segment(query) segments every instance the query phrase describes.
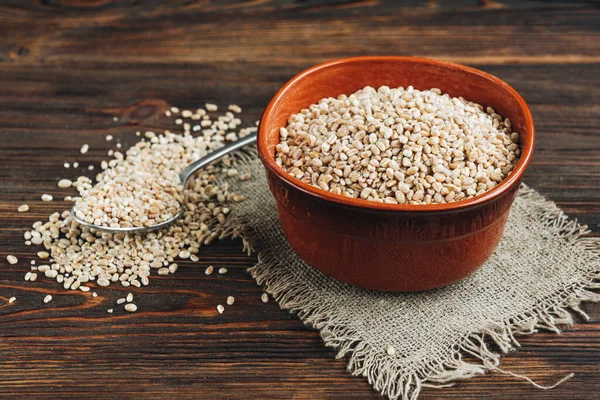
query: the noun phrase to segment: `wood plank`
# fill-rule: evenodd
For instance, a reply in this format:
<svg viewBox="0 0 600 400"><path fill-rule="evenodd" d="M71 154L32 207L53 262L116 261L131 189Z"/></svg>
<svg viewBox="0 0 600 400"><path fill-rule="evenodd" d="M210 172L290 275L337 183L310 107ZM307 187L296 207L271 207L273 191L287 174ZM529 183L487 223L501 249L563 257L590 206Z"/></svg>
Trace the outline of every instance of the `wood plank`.
<svg viewBox="0 0 600 400"><path fill-rule="evenodd" d="M600 236L600 94L599 10L595 2L583 1L364 1L175 1L45 0L37 2L5 0L0 7L0 155L0 398L17 398L245 398L352 399L380 398L362 377L351 377L333 350L324 347L318 334L272 302L260 302L261 291L245 270L257 260L242 253L240 241L224 241L203 249L199 263L182 262L176 275L152 278L151 286L134 291L140 310L135 314L105 312L127 291L119 286L92 293L68 293L44 278L32 283L22 281L35 248L23 245L22 232L34 222L68 206L59 199L75 191L57 189L56 182L62 177L93 176L86 166L99 163L118 139L125 148L137 141L136 130L167 128L162 112L169 103L189 108L211 100L226 105L233 101L242 106L247 123L254 123L278 86L307 66L336 57L371 54L413 54L466 63L499 76L521 92L532 108L538 133L536 153L524 180ZM600 386L600 304L587 304L583 307L592 318L561 334L540 333L520 339L522 349L503 358L503 369L525 375L547 385L574 371L575 377L552 391L540 391L518 379L495 372L442 390L424 389L422 399L596 399ZM236 296L236 304L219 316L215 307L229 295ZM226 276L206 276L202 270L208 265L228 267ZM4 261L7 254L17 254L21 262L13 266ZM53 193L57 200L46 204L39 199L42 193ZM18 215L16 206L28 202L31 212ZM79 169L64 169L62 163L79 161ZM77 152L84 142L91 146L86 156ZM41 299L50 292L55 299L45 306ZM104 140L108 133L117 139L109 144ZM7 305L10 296L18 300Z"/></svg>

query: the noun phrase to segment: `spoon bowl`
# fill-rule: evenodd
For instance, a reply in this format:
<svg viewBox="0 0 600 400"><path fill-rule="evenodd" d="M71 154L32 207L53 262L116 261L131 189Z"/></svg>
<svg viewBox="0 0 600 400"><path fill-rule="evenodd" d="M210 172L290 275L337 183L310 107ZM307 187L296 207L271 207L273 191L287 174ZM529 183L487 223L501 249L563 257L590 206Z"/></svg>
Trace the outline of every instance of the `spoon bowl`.
<svg viewBox="0 0 600 400"><path fill-rule="evenodd" d="M254 132L222 147L208 154L189 165L179 173L179 178L184 187L190 178L200 169L228 154L249 144L256 142L257 134L258 133ZM113 227L93 224L83 220L76 215L75 209L75 205L71 208L70 213L71 217L78 223L89 228L111 233L126 233L130 234L141 233L152 231L166 227L172 224L182 216L184 211L184 204L180 204L179 210L174 216L167 220L157 224L148 226L133 227Z"/></svg>
<svg viewBox="0 0 600 400"><path fill-rule="evenodd" d="M70 214L73 220L74 220L79 224L83 226L101 231L112 233L127 233L131 234L148 232L160 229L169 225L173 223L183 215L184 208L184 204L181 204L178 212L174 216L167 220L155 225L148 226L134 227L136 226L128 227L112 227L97 225L87 222L77 217L74 211L74 206L70 209Z"/></svg>

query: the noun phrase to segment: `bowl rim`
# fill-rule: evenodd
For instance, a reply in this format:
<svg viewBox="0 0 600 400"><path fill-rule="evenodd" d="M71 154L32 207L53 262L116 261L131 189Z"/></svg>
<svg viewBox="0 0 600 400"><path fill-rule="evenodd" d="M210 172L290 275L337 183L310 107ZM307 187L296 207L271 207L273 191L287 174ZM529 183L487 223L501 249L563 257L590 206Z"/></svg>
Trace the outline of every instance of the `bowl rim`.
<svg viewBox="0 0 600 400"><path fill-rule="evenodd" d="M257 141L258 155L266 169L296 189L321 200L364 210L406 212L452 211L481 205L497 198L512 188L515 184L519 183L531 159L535 143L535 131L533 119L528 105L519 93L504 81L493 75L474 68L455 63L419 57L405 56L362 56L341 58L321 63L304 70L293 77L278 90L265 109L260 120ZM477 75L492 82L508 91L516 100L524 114L525 120L525 131L530 133L530 139L522 149L522 153L517 165L505 179L492 189L480 195L467 199L449 203L416 205L412 204L395 204L381 203L334 194L312 186L290 175L276 164L274 156L268 153L268 132L266 132L266 122L271 116L274 108L290 88L308 76L328 67L341 64L358 63L366 61L406 61L439 66Z"/></svg>

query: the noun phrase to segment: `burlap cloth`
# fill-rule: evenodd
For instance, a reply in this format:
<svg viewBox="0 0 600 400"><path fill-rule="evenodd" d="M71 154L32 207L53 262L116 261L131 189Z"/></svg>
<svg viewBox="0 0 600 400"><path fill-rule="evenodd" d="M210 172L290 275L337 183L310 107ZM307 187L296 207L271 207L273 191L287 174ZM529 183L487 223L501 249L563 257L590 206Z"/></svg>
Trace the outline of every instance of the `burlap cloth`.
<svg viewBox="0 0 600 400"><path fill-rule="evenodd" d="M393 294L364 290L328 278L299 259L286 241L279 224L274 200L267 186L263 167L254 156L243 157L240 168L253 173L250 181L232 183L234 191L245 195L246 200L233 210L225 236L237 235L258 252L259 263L250 269L251 274L277 301L281 307L296 313L306 323L319 330L325 344L336 349L338 358L345 357L351 374L365 376L373 388L392 399L416 399L422 386L447 384L498 368L500 353L509 351L518 346L516 335L533 333L540 329L558 330L559 325L572 323L572 311L584 314L578 307L580 302L599 300L600 296L588 290L600 287L595 281L600 275L599 240L584 237L587 228L567 218L553 202L546 200L533 190L523 185L512 208L504 236L495 252L480 270L465 280L445 288L421 293ZM395 348L395 356L387 355L386 348L389 344Z"/></svg>

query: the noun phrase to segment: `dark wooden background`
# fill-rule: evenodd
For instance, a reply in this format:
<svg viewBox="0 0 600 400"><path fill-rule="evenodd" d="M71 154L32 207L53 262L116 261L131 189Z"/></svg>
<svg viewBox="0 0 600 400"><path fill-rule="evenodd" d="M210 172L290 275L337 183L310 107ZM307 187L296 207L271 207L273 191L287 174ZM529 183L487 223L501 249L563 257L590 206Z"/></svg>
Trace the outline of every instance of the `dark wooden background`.
<svg viewBox="0 0 600 400"><path fill-rule="evenodd" d="M152 278L150 287L133 290L139 312L127 315L113 302L127 291L119 286L99 291L96 299L89 293L70 293L41 276L34 284L22 281L37 248L23 245L22 232L34 222L66 207L64 202L41 203L40 194L51 193L59 199L72 192L55 188L59 178L93 175L86 167L91 163L99 165L110 145L103 138L110 133L126 146L136 142L135 131L166 124L159 116L167 103L189 108L212 100L223 106L235 101L244 108L247 122L255 121L276 89L300 70L321 61L349 55L417 55L465 63L497 75L515 87L530 104L538 131L536 154L524 180L600 235L600 29L600 6L596 1L406 1L275 1L260 1L6 0L0 2L0 398L292 398L315 399L379 398L362 377L351 377L333 351L323 346L318 334L272 302L260 303L260 290L245 270L256 260L241 254L239 241L226 241L202 250L200 263L182 263L174 276ZM577 375L553 391L539 391L519 379L491 373L442 390L425 389L421 398L568 399L596 399L600 397L600 306L586 305L591 320L561 334L541 333L521 339L522 349L504 358L503 367L549 385L571 371ZM232 294L237 303L220 316L214 307ZM207 264L230 269L226 276L204 276ZM17 254L21 262L11 267L5 260L6 254ZM31 212L18 215L16 207L24 202L30 204ZM78 160L80 168L65 170L61 164ZM88 155L77 151L84 142L91 146ZM48 292L55 297L49 305L41 302ZM10 306L6 301L12 295L19 299Z"/></svg>

